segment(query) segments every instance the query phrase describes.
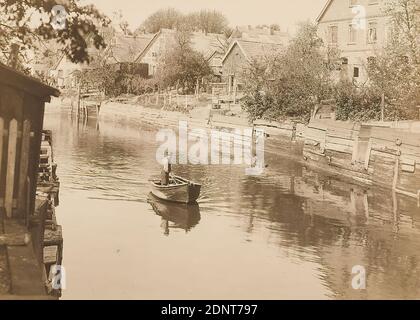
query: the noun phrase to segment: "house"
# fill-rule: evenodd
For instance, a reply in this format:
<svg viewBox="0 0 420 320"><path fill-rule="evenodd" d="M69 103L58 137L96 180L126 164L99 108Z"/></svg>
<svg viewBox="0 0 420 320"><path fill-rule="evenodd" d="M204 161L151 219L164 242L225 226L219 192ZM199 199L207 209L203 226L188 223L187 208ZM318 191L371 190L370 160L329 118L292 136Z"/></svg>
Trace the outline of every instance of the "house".
<svg viewBox="0 0 420 320"><path fill-rule="evenodd" d="M76 80L75 74L83 69L83 67L87 67L87 64L78 64L74 63L63 53L56 63L51 69L49 73L50 77L54 79L54 85L60 88L71 88L76 87L77 83L77 78Z"/></svg>
<svg viewBox="0 0 420 320"><path fill-rule="evenodd" d="M228 92L232 92L233 89L241 85L243 72L250 66L253 61L261 61L281 51L285 46L281 43L265 42L239 39L233 42L224 56L222 60L222 80L228 84Z"/></svg>
<svg viewBox="0 0 420 320"><path fill-rule="evenodd" d="M134 67L135 63L135 60L139 53L143 51L149 43L154 36L151 34L143 34L132 36L121 34L116 34L112 39L110 44L105 50L103 54L102 64L106 65L110 65L114 66L118 70L122 70ZM147 71L147 65L143 64L136 64L134 72L136 72L146 77L148 76Z"/></svg>
<svg viewBox="0 0 420 320"><path fill-rule="evenodd" d="M206 58L212 70L214 75L220 78L221 78L222 74L223 65L222 64L222 60L224 56L223 50L219 49L216 49L211 53Z"/></svg>
<svg viewBox="0 0 420 320"><path fill-rule="evenodd" d="M137 55L145 48L154 35L146 34L131 36L113 32L112 34L107 34L106 38L107 47L104 49L96 49L93 44L90 44L88 39L88 55L93 58L102 65L109 65L118 70L129 70L143 75L147 78L147 66L137 65L133 71L134 61ZM61 88L73 88L77 86L77 73L88 68L92 68L92 66L86 63L80 64L72 63L64 53L61 56L51 70L50 74L55 80L56 85Z"/></svg>
<svg viewBox="0 0 420 320"><path fill-rule="evenodd" d="M61 88L75 88L77 85L77 74L81 71L89 67L89 63L75 63L70 60L63 51L57 60L50 70L49 75L53 81L53 83L56 87ZM102 51L94 47L93 43L93 38L89 35L86 40L88 46L87 51L90 57L97 55Z"/></svg>
<svg viewBox="0 0 420 320"><path fill-rule="evenodd" d="M390 29L389 17L383 12L387 0L328 0L317 19L319 35L329 47L339 49L342 59L341 78L345 78L362 83L367 80L366 66L369 59L376 56L383 48L391 34Z"/></svg>
<svg viewBox="0 0 420 320"><path fill-rule="evenodd" d="M148 75L153 76L156 72L160 57L168 50L175 46L176 42L176 30L168 29L162 29L157 33L156 33L143 51L139 54L135 60L138 63L144 63L148 65ZM204 57L208 57L210 60L216 57L218 54L215 55L215 51L221 50L226 39L224 35L220 34L197 32L191 32L191 45L194 50L204 55ZM217 61L217 59L213 61Z"/></svg>

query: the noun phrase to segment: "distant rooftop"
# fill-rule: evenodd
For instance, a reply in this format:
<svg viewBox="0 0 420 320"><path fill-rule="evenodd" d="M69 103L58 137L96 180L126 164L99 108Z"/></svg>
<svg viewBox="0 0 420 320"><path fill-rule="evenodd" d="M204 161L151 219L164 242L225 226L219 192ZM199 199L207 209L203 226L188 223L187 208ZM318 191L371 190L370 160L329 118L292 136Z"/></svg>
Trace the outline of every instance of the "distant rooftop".
<svg viewBox="0 0 420 320"><path fill-rule="evenodd" d="M116 34L114 38L109 46L107 57L107 62L112 63L112 62L123 63L132 63L140 52L144 50L153 37L153 34L143 34L135 36L130 36L122 34Z"/></svg>
<svg viewBox="0 0 420 320"><path fill-rule="evenodd" d="M269 43L287 45L291 36L287 32L283 32L279 30L275 30L271 28L267 27L260 28L248 26L237 26L234 31L230 39L231 43L232 42L239 39L243 40L259 42L264 43Z"/></svg>

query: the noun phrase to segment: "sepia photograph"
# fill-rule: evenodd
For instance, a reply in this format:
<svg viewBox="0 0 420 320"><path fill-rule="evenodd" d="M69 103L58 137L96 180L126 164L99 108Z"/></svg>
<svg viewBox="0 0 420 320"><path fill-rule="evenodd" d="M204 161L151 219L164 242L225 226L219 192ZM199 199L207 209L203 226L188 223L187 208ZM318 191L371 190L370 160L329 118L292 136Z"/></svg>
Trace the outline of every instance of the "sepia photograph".
<svg viewBox="0 0 420 320"><path fill-rule="evenodd" d="M359 300L420 300L420 0L117 0L0 0L0 300L71 300L127 300L160 302L153 309L154 316L188 318L262 315L268 301ZM190 301L209 301L199 305Z"/></svg>

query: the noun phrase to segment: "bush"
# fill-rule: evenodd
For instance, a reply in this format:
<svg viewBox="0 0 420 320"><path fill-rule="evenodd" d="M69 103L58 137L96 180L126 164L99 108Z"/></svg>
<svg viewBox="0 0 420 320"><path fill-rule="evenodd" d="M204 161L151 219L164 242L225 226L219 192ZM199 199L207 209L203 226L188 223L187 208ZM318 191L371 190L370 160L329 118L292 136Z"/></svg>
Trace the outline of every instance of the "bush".
<svg viewBox="0 0 420 320"><path fill-rule="evenodd" d="M376 88L372 86L357 87L353 84L349 82L339 82L335 88L336 114L338 120L349 120L358 121L381 120L381 100L382 102L381 92ZM404 120L413 119L417 114L415 108L410 108L406 105L400 103L394 99L392 101L385 95L384 116L384 120Z"/></svg>
<svg viewBox="0 0 420 320"><path fill-rule="evenodd" d="M345 81L338 84L335 89L336 111L336 116L338 120L344 120L342 121L351 120L358 121L377 120L381 120L381 96L368 87L357 88L355 85L350 82Z"/></svg>

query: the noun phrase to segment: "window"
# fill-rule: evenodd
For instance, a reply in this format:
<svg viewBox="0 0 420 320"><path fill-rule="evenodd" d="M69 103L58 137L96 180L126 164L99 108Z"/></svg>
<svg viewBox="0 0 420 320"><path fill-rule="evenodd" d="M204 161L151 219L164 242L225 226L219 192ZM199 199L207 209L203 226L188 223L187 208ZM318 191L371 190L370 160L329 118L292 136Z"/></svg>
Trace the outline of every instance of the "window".
<svg viewBox="0 0 420 320"><path fill-rule="evenodd" d="M349 27L349 43L356 43L357 39L357 32L356 25L352 24L350 24Z"/></svg>
<svg viewBox="0 0 420 320"><path fill-rule="evenodd" d="M354 67L353 72L353 76L354 78L358 78L359 76L359 67Z"/></svg>
<svg viewBox="0 0 420 320"><path fill-rule="evenodd" d="M377 23L375 22L369 22L368 27L368 43L376 43L377 41Z"/></svg>
<svg viewBox="0 0 420 320"><path fill-rule="evenodd" d="M329 43L332 44L337 44L338 42L338 26L330 26L329 29Z"/></svg>

